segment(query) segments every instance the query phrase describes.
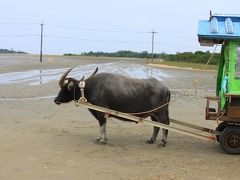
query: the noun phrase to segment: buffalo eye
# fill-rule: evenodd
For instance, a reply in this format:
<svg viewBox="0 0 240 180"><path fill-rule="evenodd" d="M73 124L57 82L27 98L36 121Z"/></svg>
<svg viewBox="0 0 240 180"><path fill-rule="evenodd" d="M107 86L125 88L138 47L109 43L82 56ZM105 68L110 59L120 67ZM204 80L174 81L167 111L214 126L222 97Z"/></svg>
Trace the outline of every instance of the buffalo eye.
<svg viewBox="0 0 240 180"><path fill-rule="evenodd" d="M74 83L71 81L70 81L67 87L68 87L68 90L72 90L74 86Z"/></svg>

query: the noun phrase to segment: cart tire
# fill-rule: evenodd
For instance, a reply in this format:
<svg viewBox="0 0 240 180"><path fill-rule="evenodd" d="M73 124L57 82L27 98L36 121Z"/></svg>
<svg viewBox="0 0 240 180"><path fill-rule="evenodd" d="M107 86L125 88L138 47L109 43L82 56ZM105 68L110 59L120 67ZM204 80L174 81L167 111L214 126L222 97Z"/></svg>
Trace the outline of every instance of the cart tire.
<svg viewBox="0 0 240 180"><path fill-rule="evenodd" d="M216 129L216 131L223 132L223 131L226 127L226 123L224 122L220 122L222 123L219 123ZM216 135L217 140L219 143L219 136L221 135Z"/></svg>
<svg viewBox="0 0 240 180"><path fill-rule="evenodd" d="M240 154L240 127L236 126L229 126L227 127L226 127L220 136L219 141L224 151L229 154Z"/></svg>

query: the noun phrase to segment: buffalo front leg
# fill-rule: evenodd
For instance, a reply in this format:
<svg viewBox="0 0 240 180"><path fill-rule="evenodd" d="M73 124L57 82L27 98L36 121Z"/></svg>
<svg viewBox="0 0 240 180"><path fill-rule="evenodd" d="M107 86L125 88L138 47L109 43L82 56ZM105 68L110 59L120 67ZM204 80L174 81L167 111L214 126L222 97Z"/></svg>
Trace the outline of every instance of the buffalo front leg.
<svg viewBox="0 0 240 180"><path fill-rule="evenodd" d="M107 144L107 139L108 141L106 133L106 122L101 126L100 127L100 135L98 139L97 139L100 144Z"/></svg>
<svg viewBox="0 0 240 180"><path fill-rule="evenodd" d="M98 121L100 126L100 136L98 136L97 140L96 138L96 143L105 144L107 143L106 127L106 118L108 118L104 116L104 113L98 112L94 110L90 110L90 111L93 115Z"/></svg>
<svg viewBox="0 0 240 180"><path fill-rule="evenodd" d="M100 135L97 139L96 142L102 144L107 144L107 140L106 129L106 123L107 123L105 118L103 114L101 113L99 113L97 117L98 117L98 119L100 127Z"/></svg>

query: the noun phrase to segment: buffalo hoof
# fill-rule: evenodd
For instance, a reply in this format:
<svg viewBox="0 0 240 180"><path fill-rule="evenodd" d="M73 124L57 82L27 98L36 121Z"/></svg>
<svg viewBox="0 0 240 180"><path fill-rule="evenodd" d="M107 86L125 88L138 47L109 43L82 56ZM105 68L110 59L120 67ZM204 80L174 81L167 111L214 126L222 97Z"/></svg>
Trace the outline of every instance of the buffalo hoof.
<svg viewBox="0 0 240 180"><path fill-rule="evenodd" d="M95 140L95 143L98 144L103 145L107 144L107 140L99 139L99 138Z"/></svg>
<svg viewBox="0 0 240 180"><path fill-rule="evenodd" d="M145 141L147 144L154 144L155 142L151 137L150 139Z"/></svg>
<svg viewBox="0 0 240 180"><path fill-rule="evenodd" d="M107 141L100 141L99 144L102 145L106 145L107 143Z"/></svg>
<svg viewBox="0 0 240 180"><path fill-rule="evenodd" d="M100 139L96 139L95 142L97 144L101 143L100 142Z"/></svg>
<svg viewBox="0 0 240 180"><path fill-rule="evenodd" d="M157 146L162 147L166 147L167 143L167 141L166 143L163 139L162 142Z"/></svg>

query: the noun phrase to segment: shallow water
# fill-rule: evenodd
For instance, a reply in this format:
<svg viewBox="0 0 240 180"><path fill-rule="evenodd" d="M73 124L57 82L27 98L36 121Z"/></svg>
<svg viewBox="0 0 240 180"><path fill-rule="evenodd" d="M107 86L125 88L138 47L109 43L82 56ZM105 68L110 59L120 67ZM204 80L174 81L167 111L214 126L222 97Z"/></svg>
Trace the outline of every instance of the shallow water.
<svg viewBox="0 0 240 180"><path fill-rule="evenodd" d="M36 100L49 99L53 99L57 96L55 95L51 95L49 96L45 96L33 97L19 98L0 98L0 101L25 101Z"/></svg>
<svg viewBox="0 0 240 180"><path fill-rule="evenodd" d="M148 78L153 77L159 80L162 80L162 78L169 78L173 76L161 69L147 66L146 65L131 63L127 64L124 62L115 62L111 63L97 64L92 64L81 66L76 67L70 72L69 76L79 79L83 76L88 77L95 69L97 67L99 68L99 72L106 72L113 73L135 78L144 79ZM25 83L31 85L36 85L48 83L54 81L59 80L61 76L67 69L65 68L60 69L42 70L39 69L21 72L16 72L6 73L0 74L0 84Z"/></svg>

